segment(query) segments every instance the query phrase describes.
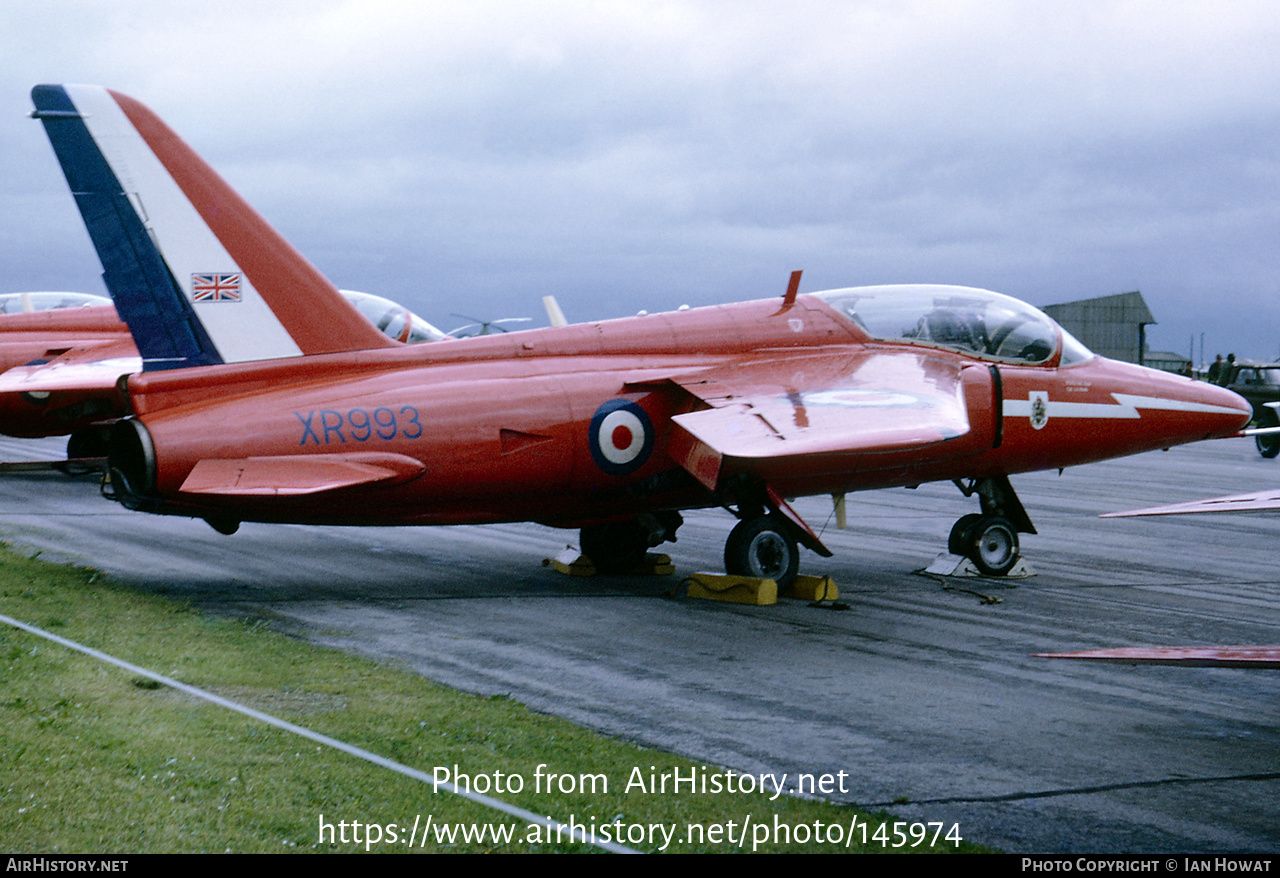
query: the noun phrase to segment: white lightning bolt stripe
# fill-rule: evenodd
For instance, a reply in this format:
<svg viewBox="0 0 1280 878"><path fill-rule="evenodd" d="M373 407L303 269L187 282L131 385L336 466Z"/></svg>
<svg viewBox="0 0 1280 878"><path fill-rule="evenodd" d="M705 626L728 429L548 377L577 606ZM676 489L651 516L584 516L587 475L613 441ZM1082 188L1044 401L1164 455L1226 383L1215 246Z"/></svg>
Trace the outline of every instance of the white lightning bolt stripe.
<svg viewBox="0 0 1280 878"><path fill-rule="evenodd" d="M1141 417L1139 409L1196 413L1239 414L1239 410L1235 408L1182 400L1118 393L1111 393L1117 404L1097 403L1080 403L1050 400L1046 403L1048 418L1136 419ZM1031 417L1032 407L1030 399L1005 399L1001 410L1005 417Z"/></svg>

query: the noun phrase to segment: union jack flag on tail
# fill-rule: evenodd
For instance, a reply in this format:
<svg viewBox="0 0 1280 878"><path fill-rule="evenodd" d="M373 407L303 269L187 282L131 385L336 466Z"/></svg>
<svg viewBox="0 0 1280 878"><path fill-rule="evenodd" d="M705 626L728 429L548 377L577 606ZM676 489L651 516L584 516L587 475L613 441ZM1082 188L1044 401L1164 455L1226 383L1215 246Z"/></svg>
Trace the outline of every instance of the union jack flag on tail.
<svg viewBox="0 0 1280 878"><path fill-rule="evenodd" d="M241 273L204 273L192 275L192 302L241 302Z"/></svg>

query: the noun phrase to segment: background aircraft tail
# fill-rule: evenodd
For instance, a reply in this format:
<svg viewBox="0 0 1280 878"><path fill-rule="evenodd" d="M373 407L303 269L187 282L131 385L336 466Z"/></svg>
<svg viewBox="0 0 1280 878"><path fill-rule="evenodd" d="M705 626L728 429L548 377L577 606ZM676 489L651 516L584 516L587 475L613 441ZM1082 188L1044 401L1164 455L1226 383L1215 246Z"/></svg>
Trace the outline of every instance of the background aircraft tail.
<svg viewBox="0 0 1280 878"><path fill-rule="evenodd" d="M33 89L34 114L43 123L103 265L104 280L143 357L145 371L395 346L356 311L327 279L272 228L154 113L133 99L94 85L40 85Z"/></svg>

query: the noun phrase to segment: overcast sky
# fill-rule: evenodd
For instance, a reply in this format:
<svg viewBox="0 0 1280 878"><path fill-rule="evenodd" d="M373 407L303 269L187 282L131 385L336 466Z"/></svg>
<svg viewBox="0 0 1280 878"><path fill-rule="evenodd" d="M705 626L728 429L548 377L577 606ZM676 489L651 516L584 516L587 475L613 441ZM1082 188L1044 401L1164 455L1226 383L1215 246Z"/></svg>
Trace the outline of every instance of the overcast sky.
<svg viewBox="0 0 1280 878"><path fill-rule="evenodd" d="M1150 346L1187 353L1203 331L1206 351L1274 359L1280 343L1280 3L1268 2L1003 2L996 0L905 2L344 2L66 2L0 3L0 122L3 292L49 288L103 292L99 266L41 127L27 117L34 83L87 82L126 92L154 109L339 286L391 295L446 330L465 322L450 313L545 319L539 298L554 292L572 321L782 294L791 269L805 269L802 291L876 283L939 282L991 288L1042 305L1139 289L1156 315Z"/></svg>

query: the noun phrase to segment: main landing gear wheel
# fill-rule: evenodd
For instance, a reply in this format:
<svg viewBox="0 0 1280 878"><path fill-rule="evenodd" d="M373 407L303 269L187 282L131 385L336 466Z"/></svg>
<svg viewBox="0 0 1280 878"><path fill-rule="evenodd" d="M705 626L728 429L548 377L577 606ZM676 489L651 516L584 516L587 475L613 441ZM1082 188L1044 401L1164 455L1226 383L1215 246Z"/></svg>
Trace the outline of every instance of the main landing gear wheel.
<svg viewBox="0 0 1280 878"><path fill-rule="evenodd" d="M1014 526L1005 518L992 515L979 516L965 528L962 537L963 551L955 554L963 554L971 560L981 573L988 576L999 577L1007 575L1019 560L1019 540ZM953 529L953 537L960 526L968 516L964 516Z"/></svg>
<svg viewBox="0 0 1280 878"><path fill-rule="evenodd" d="M619 573L632 571L639 567L644 560L649 547L648 532L636 519L585 526L580 530L580 546L582 554L588 557L600 573Z"/></svg>
<svg viewBox="0 0 1280 878"><path fill-rule="evenodd" d="M725 568L728 574L773 579L781 590L793 582L798 572L799 558L797 543L784 521L773 515L762 515L739 522L731 532L725 545Z"/></svg>
<svg viewBox="0 0 1280 878"><path fill-rule="evenodd" d="M978 513L971 513L963 516L954 523L948 539L948 550L951 554L959 556L967 556L969 549L969 535L974 525L984 517Z"/></svg>

